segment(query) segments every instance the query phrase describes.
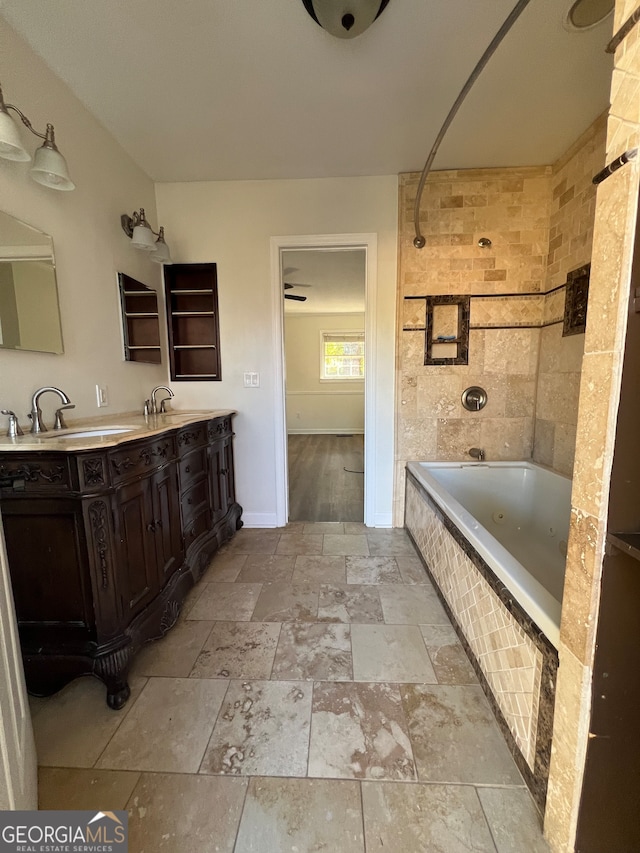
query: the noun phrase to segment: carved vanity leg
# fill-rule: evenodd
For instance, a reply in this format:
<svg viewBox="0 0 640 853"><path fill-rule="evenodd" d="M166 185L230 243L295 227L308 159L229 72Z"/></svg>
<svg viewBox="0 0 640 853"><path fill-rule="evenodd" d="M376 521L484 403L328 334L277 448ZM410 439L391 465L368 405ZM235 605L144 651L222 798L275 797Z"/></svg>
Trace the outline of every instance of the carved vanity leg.
<svg viewBox="0 0 640 853"><path fill-rule="evenodd" d="M107 688L107 705L114 710L120 710L126 703L130 696L131 690L126 680L122 679L123 680L105 681Z"/></svg>
<svg viewBox="0 0 640 853"><path fill-rule="evenodd" d="M131 647L127 646L95 659L95 673L105 684L107 688L107 705L114 710L120 710L125 704L129 698L131 693L127 678L131 653Z"/></svg>

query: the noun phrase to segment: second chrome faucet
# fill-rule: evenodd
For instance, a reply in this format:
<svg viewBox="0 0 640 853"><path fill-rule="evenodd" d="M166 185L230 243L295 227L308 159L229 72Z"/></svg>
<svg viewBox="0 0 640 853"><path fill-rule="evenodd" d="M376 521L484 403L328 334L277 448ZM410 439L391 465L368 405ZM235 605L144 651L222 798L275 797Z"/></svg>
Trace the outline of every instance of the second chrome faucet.
<svg viewBox="0 0 640 853"><path fill-rule="evenodd" d="M144 407L144 415L162 413L166 412L165 401L174 397L174 392L168 386L160 385L153 388L149 399L145 400ZM167 396L162 399L158 409L157 392L163 390L167 392Z"/></svg>

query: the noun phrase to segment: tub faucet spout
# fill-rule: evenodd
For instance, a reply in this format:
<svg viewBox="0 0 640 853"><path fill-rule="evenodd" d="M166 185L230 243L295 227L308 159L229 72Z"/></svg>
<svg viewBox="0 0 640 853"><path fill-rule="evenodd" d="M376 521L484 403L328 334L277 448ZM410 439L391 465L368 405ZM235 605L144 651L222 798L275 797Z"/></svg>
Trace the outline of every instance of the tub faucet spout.
<svg viewBox="0 0 640 853"><path fill-rule="evenodd" d="M485 452L483 448L473 447L469 449L468 453L471 457L476 459L479 461L485 461Z"/></svg>

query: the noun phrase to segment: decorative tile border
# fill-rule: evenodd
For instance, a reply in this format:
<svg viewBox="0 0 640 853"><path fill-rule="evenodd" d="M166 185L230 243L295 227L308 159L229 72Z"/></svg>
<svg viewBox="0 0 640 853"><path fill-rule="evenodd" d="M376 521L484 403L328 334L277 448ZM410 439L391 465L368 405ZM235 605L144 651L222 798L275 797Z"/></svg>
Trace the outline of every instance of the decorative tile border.
<svg viewBox="0 0 640 853"><path fill-rule="evenodd" d="M565 299L565 294L568 284L564 284L547 292L541 293L473 294L465 297L459 296L449 296L451 300L467 299L470 307L470 320L469 325L471 329L541 328L563 322ZM428 326L428 307L430 299L443 299L447 297L436 297L425 295L413 295L403 297L403 331L426 331Z"/></svg>
<svg viewBox="0 0 640 853"><path fill-rule="evenodd" d="M550 758L555 686L558 659L556 650L447 516L429 496L411 474L407 471L405 525L417 548L478 675L511 751L540 811L544 812Z"/></svg>

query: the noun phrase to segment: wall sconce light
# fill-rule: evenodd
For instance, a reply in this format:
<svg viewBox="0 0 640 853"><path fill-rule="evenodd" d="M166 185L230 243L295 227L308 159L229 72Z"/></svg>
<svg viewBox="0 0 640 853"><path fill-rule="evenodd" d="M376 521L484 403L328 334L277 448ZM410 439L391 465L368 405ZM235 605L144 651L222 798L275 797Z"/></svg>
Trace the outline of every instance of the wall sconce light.
<svg viewBox="0 0 640 853"><path fill-rule="evenodd" d="M76 188L70 178L66 162L56 145L53 124L47 124L45 134L40 133L34 129L30 121L15 105L4 103L0 85L0 158L20 162L30 161L31 157L21 143L19 129L8 111L10 109L14 110L31 133L45 141L36 151L30 173L33 180L47 187L67 192Z"/></svg>
<svg viewBox="0 0 640 853"><path fill-rule="evenodd" d="M164 228L160 227L159 232L154 232L146 219L144 208L141 209L130 216L124 213L121 217L121 225L123 230L132 241L133 246L138 249L150 252L149 257L153 262L169 265L173 263L170 255L169 248L165 241L164 234ZM154 241L155 235L158 239Z"/></svg>
<svg viewBox="0 0 640 853"><path fill-rule="evenodd" d="M371 25L388 5L389 0L302 0L304 7L312 18L324 29L331 34L339 38L349 39L358 36Z"/></svg>

